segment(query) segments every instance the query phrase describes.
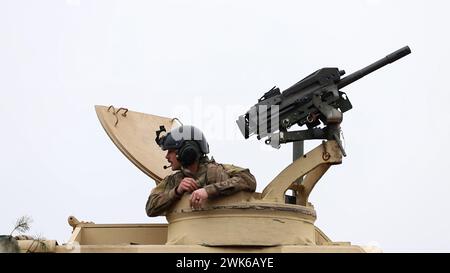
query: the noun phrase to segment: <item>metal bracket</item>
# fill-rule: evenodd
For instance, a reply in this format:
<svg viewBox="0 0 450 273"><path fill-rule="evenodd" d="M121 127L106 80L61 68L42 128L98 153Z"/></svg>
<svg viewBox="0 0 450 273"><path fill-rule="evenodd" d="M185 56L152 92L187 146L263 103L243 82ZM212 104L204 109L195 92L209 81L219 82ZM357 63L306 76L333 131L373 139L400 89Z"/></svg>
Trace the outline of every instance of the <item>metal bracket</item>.
<svg viewBox="0 0 450 273"><path fill-rule="evenodd" d="M117 116L118 113L122 110L123 110L123 113L121 115L124 117L126 117L126 115L129 110L126 108L122 108L122 107L120 108L116 111L113 105L110 105L107 110L109 113L111 108L113 110L112 113L115 117L116 119L116 123L115 121L114 127L116 127L119 121L118 117Z"/></svg>
<svg viewBox="0 0 450 273"><path fill-rule="evenodd" d="M264 189L261 195L261 199L265 201L281 203L285 203L285 193L291 186L295 182L306 175L306 179L301 183L306 187L304 192L302 194L302 203L306 203L310 192L317 182L331 165L340 164L342 163L342 154L340 149L335 140L329 140L321 144L311 151L296 160L287 167L274 178Z"/></svg>
<svg viewBox="0 0 450 273"><path fill-rule="evenodd" d="M338 124L342 122L343 118L343 116L341 112L337 109L323 102L321 97L320 94L314 94L312 100L313 104L324 117L325 121L323 122L326 124L332 123L336 123Z"/></svg>
<svg viewBox="0 0 450 273"><path fill-rule="evenodd" d="M175 118L172 119L172 123L173 121L177 121L182 127L183 125L183 124L179 119L175 117Z"/></svg>

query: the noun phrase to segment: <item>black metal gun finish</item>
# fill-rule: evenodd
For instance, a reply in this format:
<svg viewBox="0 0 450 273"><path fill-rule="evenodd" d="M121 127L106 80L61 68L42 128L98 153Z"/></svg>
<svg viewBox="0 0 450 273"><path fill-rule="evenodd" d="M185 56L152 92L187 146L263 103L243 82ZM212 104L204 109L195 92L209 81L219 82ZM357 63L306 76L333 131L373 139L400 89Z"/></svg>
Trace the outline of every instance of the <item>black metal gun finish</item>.
<svg viewBox="0 0 450 273"><path fill-rule="evenodd" d="M281 132L287 132L288 128L295 124L302 126L306 124L309 129L316 127L322 123L326 125L331 124L339 124L342 120L342 114L352 108L352 106L346 94L339 90L370 73L411 53L410 47L406 46L367 66L341 79L346 72L337 68L323 68L316 71L282 92L276 87L265 93L251 109L244 115L239 117L237 122L239 127L245 138L257 133L258 139L270 135L277 130ZM275 105L279 106L278 117L272 117L270 115L259 115L260 106L264 106L267 113L271 113L271 108ZM278 119L278 128L272 128L271 123L274 119ZM249 113L256 113L257 120L251 120ZM260 130L260 124L266 124L264 130Z"/></svg>
<svg viewBox="0 0 450 273"><path fill-rule="evenodd" d="M341 80L338 84L338 88L340 89L352 83L357 80L358 80L366 75L371 73L380 68L386 65L394 62L407 55L411 53L410 47L406 46L392 53L372 64L368 66L349 75Z"/></svg>

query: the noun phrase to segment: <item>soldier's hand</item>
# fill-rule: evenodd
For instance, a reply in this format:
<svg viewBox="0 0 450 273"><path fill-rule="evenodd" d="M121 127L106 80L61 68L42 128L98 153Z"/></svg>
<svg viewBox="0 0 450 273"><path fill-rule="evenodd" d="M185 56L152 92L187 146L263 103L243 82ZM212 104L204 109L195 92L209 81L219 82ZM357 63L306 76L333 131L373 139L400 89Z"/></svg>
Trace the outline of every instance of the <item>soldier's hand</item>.
<svg viewBox="0 0 450 273"><path fill-rule="evenodd" d="M191 207L195 209L199 209L201 208L208 197L208 194L204 188L199 188L201 189L198 189L193 192L192 191L190 202Z"/></svg>
<svg viewBox="0 0 450 273"><path fill-rule="evenodd" d="M192 192L199 188L196 182L193 178L185 177L180 183L177 188L176 190L179 195L181 195L186 192Z"/></svg>

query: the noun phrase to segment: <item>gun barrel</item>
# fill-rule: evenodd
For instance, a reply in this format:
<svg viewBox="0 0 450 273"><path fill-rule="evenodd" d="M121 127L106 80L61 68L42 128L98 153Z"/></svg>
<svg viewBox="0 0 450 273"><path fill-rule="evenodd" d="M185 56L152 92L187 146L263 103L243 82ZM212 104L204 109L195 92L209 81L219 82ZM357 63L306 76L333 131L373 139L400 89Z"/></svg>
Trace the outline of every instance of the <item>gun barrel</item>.
<svg viewBox="0 0 450 273"><path fill-rule="evenodd" d="M366 75L371 73L380 68L390 63L394 62L403 57L411 53L410 47L406 46L394 52L362 69L355 72L340 80L340 81L337 85L339 89L340 89L352 83L357 80L358 80Z"/></svg>

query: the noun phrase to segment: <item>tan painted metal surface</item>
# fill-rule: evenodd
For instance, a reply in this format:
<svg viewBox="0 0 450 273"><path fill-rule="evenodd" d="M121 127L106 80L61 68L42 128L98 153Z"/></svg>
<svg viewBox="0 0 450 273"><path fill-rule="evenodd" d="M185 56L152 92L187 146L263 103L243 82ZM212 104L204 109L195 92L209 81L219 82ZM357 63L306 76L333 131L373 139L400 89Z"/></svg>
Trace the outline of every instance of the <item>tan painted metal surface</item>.
<svg viewBox="0 0 450 273"><path fill-rule="evenodd" d="M342 162L342 154L336 141L327 141L317 147L303 156L297 159L276 176L265 188L262 193L262 200L280 203L284 201L285 192L290 188L293 183L305 175L307 174L305 181L307 185L304 189L303 196L304 194L303 200L305 204L310 193L315 184L329 167L330 165L339 164ZM311 173L311 177L309 180L307 176ZM318 170L316 172L312 172L314 170Z"/></svg>
<svg viewBox="0 0 450 273"><path fill-rule="evenodd" d="M257 246L230 245L226 246L212 246L197 244L174 245L166 244L169 224L86 224L80 223L75 229L71 240L63 245L56 245L47 251L52 252L66 253L97 252L136 253L142 252L151 253L163 253L186 252L194 253L235 252L260 253L290 253L313 252L365 252L366 250L358 246L351 245L349 242L333 242L316 227L314 227L314 235L315 241L308 244L287 245Z"/></svg>
<svg viewBox="0 0 450 273"><path fill-rule="evenodd" d="M177 123L171 118L164 117L136 112L130 111L124 108L115 109L114 107L101 106L97 105L95 108L97 115L103 127L108 135L114 143L125 156L142 171L153 179L158 183L166 176L172 173L171 168L165 169L162 167L168 163L165 160L165 154L155 142L156 133L160 125L164 125L167 131L171 130L172 126L176 127Z"/></svg>
<svg viewBox="0 0 450 273"><path fill-rule="evenodd" d="M166 216L169 223L167 244L187 245L192 244L211 246L231 246L235 245L248 246L303 245L315 244L314 222L316 218L314 208L288 204L278 204L263 202L255 200L236 202L228 202L227 197L221 198L220 202L211 199L203 210L191 210L188 204L189 195L185 195L180 202L176 204L175 209ZM240 193L244 198L246 194Z"/></svg>
<svg viewBox="0 0 450 273"><path fill-rule="evenodd" d="M291 246L259 247L241 247L237 246L227 247L211 247L196 245L86 245L82 246L68 245L66 246L57 246L55 252L60 253L362 253L367 251L364 248L352 245L337 245L305 246Z"/></svg>

